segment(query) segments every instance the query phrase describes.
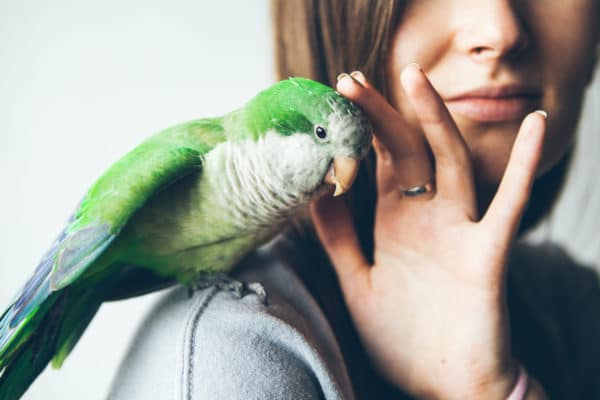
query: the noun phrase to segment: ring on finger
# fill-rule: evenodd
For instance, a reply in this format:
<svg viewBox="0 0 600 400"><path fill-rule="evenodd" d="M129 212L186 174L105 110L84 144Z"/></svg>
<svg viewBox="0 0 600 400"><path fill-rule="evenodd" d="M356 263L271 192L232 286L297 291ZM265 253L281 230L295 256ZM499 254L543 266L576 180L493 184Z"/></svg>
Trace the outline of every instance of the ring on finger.
<svg viewBox="0 0 600 400"><path fill-rule="evenodd" d="M424 195L431 195L434 193L435 189L433 181L431 180L419 185L407 188L402 190L402 194L407 197L418 197Z"/></svg>

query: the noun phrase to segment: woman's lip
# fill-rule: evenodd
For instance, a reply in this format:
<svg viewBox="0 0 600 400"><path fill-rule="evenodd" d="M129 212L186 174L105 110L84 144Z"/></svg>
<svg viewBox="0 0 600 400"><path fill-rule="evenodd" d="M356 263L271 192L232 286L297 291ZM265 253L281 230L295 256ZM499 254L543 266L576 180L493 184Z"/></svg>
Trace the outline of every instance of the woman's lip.
<svg viewBox="0 0 600 400"><path fill-rule="evenodd" d="M528 96L533 97L541 95L541 90L534 86L527 85L517 82L511 82L513 83L505 82L507 83L496 85L484 85L468 91L453 95L445 96L447 100L457 100L472 97L493 98L519 96Z"/></svg>
<svg viewBox="0 0 600 400"><path fill-rule="evenodd" d="M444 101L451 112L459 114L476 121L483 122L498 122L518 120L522 119L526 115L539 107L539 102L540 96L534 95L506 95L502 96L464 96Z"/></svg>

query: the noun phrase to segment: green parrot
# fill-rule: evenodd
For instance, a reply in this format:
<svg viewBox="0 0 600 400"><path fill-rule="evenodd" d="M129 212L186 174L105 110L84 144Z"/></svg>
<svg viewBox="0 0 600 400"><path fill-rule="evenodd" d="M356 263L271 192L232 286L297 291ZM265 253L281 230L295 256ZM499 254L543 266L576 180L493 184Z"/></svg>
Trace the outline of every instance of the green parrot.
<svg viewBox="0 0 600 400"><path fill-rule="evenodd" d="M329 185L335 185L335 196L347 191L357 174L360 159L367 154L371 141L371 129L363 111L329 87L304 78L289 78L259 93L243 107L221 117L198 119L169 128L149 138L114 164L92 185L58 237L43 257L33 274L0 318L0 400L16 399L21 396L51 360L54 367L60 367L103 302L114 297L129 297L150 291L161 285L177 282L193 289L208 274L226 273L249 252L273 237L290 217Z"/></svg>

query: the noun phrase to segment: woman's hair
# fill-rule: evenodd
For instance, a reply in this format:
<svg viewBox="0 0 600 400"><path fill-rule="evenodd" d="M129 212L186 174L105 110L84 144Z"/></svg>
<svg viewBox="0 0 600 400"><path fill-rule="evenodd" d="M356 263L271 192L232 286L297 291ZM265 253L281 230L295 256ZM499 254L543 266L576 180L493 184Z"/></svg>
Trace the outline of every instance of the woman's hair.
<svg viewBox="0 0 600 400"><path fill-rule="evenodd" d="M275 0L272 3L274 26L277 74L282 78L299 75L329 84L334 85L338 74L344 71L360 70L368 76L379 90L385 89L385 59L390 43L390 38L397 23L396 19L400 14L402 1L334 0L321 1L317 0L297 1Z"/></svg>

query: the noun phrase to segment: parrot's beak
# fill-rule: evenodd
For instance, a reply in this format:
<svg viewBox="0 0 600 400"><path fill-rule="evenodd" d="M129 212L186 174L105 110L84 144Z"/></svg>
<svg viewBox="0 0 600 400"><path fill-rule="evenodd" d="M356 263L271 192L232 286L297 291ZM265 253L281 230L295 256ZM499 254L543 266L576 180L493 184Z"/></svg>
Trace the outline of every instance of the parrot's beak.
<svg viewBox="0 0 600 400"><path fill-rule="evenodd" d="M335 191L333 196L338 196L348 191L352 185L358 173L360 162L358 159L347 157L335 157L325 178L325 182L331 184L335 185Z"/></svg>

